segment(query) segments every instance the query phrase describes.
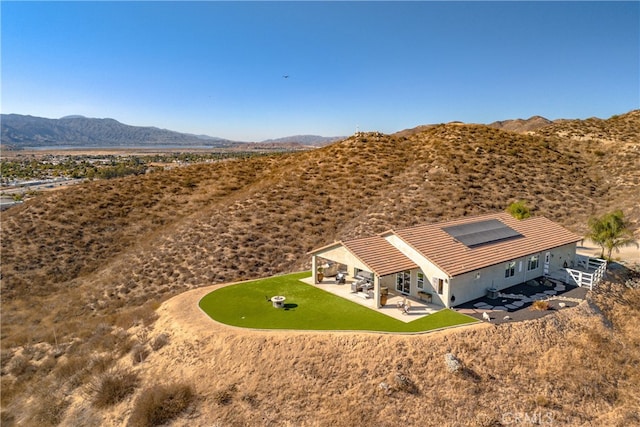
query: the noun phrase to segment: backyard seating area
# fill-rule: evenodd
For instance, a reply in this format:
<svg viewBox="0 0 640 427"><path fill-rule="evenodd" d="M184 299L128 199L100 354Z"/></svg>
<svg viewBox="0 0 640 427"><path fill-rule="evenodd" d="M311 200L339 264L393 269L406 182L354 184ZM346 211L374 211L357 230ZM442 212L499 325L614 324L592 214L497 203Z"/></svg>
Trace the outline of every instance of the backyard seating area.
<svg viewBox="0 0 640 427"><path fill-rule="evenodd" d="M366 299L375 297L373 291L374 285L368 280L363 278L355 280L351 284L351 292L356 294L360 297ZM339 283L340 281L336 279L336 282Z"/></svg>
<svg viewBox="0 0 640 427"><path fill-rule="evenodd" d="M382 313L395 319L405 322L410 322L422 317L438 312L443 307L432 304L430 300L419 298L414 298L400 294L389 293L387 297L387 302L382 308L375 308L375 302L373 284L366 278L361 278L349 276L345 274L344 278L334 277L325 277L323 281L315 286L340 297ZM301 280L306 283L313 284L311 278ZM398 305L407 306L407 310L400 309ZM408 304L404 304L405 300Z"/></svg>

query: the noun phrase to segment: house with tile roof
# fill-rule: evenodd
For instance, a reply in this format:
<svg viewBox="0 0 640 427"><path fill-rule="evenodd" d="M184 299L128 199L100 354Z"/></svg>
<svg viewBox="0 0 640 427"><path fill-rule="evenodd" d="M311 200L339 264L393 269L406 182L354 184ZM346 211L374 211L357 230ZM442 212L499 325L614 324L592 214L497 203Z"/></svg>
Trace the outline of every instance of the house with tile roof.
<svg viewBox="0 0 640 427"><path fill-rule="evenodd" d="M394 293L422 299L442 307L452 307L529 280L546 276L552 276L576 265L576 245L582 238L545 217L534 217L518 220L506 213L495 213L439 223L422 225L398 230L390 230L375 236L336 242L311 251L314 283L319 265L336 264L351 277L369 279L373 285L373 299L380 308L380 292L385 288Z"/></svg>

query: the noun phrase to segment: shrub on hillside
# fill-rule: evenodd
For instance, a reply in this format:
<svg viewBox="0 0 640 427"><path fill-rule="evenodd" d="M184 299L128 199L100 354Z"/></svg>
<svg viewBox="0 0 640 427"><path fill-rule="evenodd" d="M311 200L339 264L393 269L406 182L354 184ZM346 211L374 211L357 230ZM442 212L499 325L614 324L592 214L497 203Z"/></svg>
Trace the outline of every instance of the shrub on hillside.
<svg viewBox="0 0 640 427"><path fill-rule="evenodd" d="M89 360L85 369L89 372L97 374L103 373L107 371L112 367L115 362L115 360L112 354L103 354L101 355L94 355L90 356Z"/></svg>
<svg viewBox="0 0 640 427"><path fill-rule="evenodd" d="M66 410L70 403L70 401L62 397L43 395L36 399L31 409L30 418L28 425L49 426L59 425L63 418Z"/></svg>
<svg viewBox="0 0 640 427"><path fill-rule="evenodd" d="M90 393L93 394L92 403L97 407L102 408L114 405L121 401L129 395L132 394L138 385L139 381L138 375L129 370L123 369L114 369L103 374L93 379L89 386Z"/></svg>
<svg viewBox="0 0 640 427"><path fill-rule="evenodd" d="M549 310L550 306L548 301L539 300L535 300L537 301L534 301L531 307L531 311L532 310L544 311Z"/></svg>
<svg viewBox="0 0 640 427"><path fill-rule="evenodd" d="M169 340L169 336L165 333L162 333L156 337L151 343L151 348L155 351L157 351L163 347L167 344Z"/></svg>
<svg viewBox="0 0 640 427"><path fill-rule="evenodd" d="M186 409L190 406L195 397L195 393L193 387L187 384L171 384L167 385L156 385L142 391L141 395L136 401L128 425L132 427L148 427L165 424L175 418Z"/></svg>
<svg viewBox="0 0 640 427"><path fill-rule="evenodd" d="M55 376L60 380L67 380L79 374L84 372L89 360L89 357L85 355L75 355L67 358L64 362L58 364L54 372Z"/></svg>
<svg viewBox="0 0 640 427"><path fill-rule="evenodd" d="M23 380L26 377L30 377L32 373L36 370L35 366L25 357L23 355L19 355L12 358L8 364L7 369L11 374L18 378L22 377Z"/></svg>
<svg viewBox="0 0 640 427"><path fill-rule="evenodd" d="M510 204L507 209L507 212L515 218L520 220L528 218L531 216L530 209L526 204L526 202L520 200Z"/></svg>
<svg viewBox="0 0 640 427"><path fill-rule="evenodd" d="M131 351L132 359L133 363L135 364L142 363L148 356L150 352L146 344L139 344L141 343L134 345Z"/></svg>
<svg viewBox="0 0 640 427"><path fill-rule="evenodd" d="M213 398L214 402L220 405L226 405L231 403L233 399L235 392L236 394L237 389L235 385L231 385L223 389L218 390L214 393Z"/></svg>
<svg viewBox="0 0 640 427"><path fill-rule="evenodd" d="M394 378L395 388L401 391L411 394L419 394L419 390L416 384L408 377L401 372L397 372Z"/></svg>

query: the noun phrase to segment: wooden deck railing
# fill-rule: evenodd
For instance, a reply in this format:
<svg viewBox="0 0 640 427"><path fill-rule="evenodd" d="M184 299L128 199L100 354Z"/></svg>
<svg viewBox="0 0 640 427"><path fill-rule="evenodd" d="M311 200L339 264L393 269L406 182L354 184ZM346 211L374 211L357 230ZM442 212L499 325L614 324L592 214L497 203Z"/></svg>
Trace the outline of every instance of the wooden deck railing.
<svg viewBox="0 0 640 427"><path fill-rule="evenodd" d="M564 269L567 275L567 280L572 279L577 286L584 287L588 287L590 290L601 281L606 271L607 262L603 259L586 257L580 257L578 266L579 265L583 266L585 270L566 268Z"/></svg>

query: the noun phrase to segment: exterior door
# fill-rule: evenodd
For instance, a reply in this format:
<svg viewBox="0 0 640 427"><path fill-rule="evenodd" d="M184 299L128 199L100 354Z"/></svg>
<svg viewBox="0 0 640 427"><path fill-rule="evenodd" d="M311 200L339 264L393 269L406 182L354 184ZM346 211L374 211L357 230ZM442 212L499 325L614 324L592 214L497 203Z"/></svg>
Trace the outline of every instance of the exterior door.
<svg viewBox="0 0 640 427"><path fill-rule="evenodd" d="M404 271L396 274L396 290L402 293L406 294L410 294L410 271Z"/></svg>
<svg viewBox="0 0 640 427"><path fill-rule="evenodd" d="M544 261L543 272L544 276L548 276L549 275L550 257L550 252L546 252L545 255Z"/></svg>

